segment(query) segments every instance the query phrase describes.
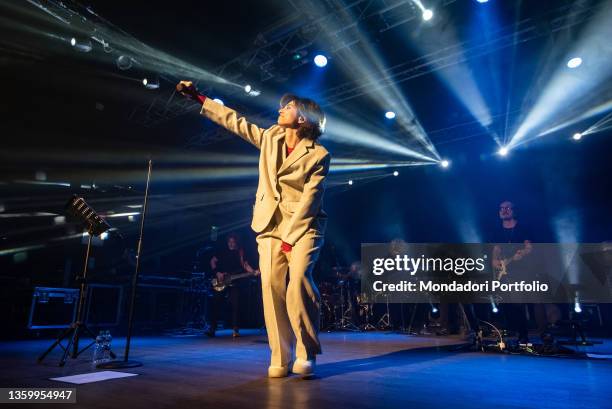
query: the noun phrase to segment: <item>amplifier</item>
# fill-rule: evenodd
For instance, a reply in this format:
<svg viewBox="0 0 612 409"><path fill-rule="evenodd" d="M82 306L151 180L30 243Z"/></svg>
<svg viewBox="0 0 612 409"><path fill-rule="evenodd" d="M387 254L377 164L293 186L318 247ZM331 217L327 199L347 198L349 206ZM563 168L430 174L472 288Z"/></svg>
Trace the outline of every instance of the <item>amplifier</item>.
<svg viewBox="0 0 612 409"><path fill-rule="evenodd" d="M28 324L28 329L45 329L68 328L76 318L79 295L79 289L65 288L35 287L33 292Z"/></svg>

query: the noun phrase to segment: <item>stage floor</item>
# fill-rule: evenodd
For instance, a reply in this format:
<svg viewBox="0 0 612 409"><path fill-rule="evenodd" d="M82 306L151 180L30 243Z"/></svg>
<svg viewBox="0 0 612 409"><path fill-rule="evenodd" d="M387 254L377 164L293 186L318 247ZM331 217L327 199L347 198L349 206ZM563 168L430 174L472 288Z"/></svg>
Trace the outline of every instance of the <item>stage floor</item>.
<svg viewBox="0 0 612 409"><path fill-rule="evenodd" d="M221 331L218 337L211 339L203 337L138 337L133 339L130 358L143 362L144 366L123 371L140 374L134 377L77 385L77 404L66 407L147 409L162 408L297 408L454 408L612 408L612 360L587 360L452 351L447 347L461 341L450 337L418 337L392 333L325 333L321 335L324 353L318 358L317 377L306 381L295 376L279 379L267 379L266 374L269 353L265 336L257 331L243 331L242 338L232 339L228 331ZM35 358L51 344L49 340L0 342L1 369L0 381L1 387L76 387L70 384L51 381L47 378L90 372L91 352L87 351L78 360L70 360L64 368L58 367L59 351L55 351L39 366ZM124 339L114 339L113 344L116 353L122 356ZM612 345L609 341L598 347L600 352L611 351Z"/></svg>

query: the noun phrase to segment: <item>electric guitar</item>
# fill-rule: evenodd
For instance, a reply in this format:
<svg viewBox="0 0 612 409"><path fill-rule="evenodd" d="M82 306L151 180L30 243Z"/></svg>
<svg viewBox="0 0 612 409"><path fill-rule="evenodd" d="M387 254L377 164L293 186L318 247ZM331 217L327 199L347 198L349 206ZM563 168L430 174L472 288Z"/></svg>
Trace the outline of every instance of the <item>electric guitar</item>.
<svg viewBox="0 0 612 409"><path fill-rule="evenodd" d="M231 275L229 274L223 274L223 278L224 279L220 280L216 277L210 280L212 289L216 291L220 292L229 286L230 286L233 281L242 278L250 276L254 276L258 274L257 271L250 273L244 273Z"/></svg>
<svg viewBox="0 0 612 409"><path fill-rule="evenodd" d="M514 261L520 260L526 255L530 253L532 249L532 246L530 242L526 241L524 247L516 252L512 257L504 259L499 259L499 266L494 268L495 272L495 280L500 281L502 277L508 275L507 267Z"/></svg>
<svg viewBox="0 0 612 409"><path fill-rule="evenodd" d="M499 260L499 264L500 265L495 268L495 280L500 281L502 277L506 276L508 274L507 269L508 265L512 263L513 259L514 258L511 258L507 259L503 259Z"/></svg>

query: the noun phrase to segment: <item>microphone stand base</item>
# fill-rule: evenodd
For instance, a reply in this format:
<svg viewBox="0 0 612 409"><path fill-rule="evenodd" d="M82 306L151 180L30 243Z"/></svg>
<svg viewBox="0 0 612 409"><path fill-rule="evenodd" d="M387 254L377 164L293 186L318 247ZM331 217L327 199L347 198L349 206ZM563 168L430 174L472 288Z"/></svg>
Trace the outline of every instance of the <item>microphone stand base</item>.
<svg viewBox="0 0 612 409"><path fill-rule="evenodd" d="M139 367L143 365L141 362L128 360L129 361L125 361L124 360L120 361L113 361L101 363L96 366L96 368L101 369L121 369L128 368Z"/></svg>

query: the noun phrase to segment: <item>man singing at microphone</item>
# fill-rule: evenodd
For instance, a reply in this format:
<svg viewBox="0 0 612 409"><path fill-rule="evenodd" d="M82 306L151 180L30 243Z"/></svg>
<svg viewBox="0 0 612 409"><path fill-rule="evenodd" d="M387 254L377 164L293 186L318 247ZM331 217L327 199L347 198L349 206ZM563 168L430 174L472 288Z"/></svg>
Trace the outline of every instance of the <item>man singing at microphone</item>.
<svg viewBox="0 0 612 409"><path fill-rule="evenodd" d="M277 123L266 130L252 124L233 110L199 94L191 82L182 80L176 87L183 95L202 103L201 114L239 136L260 150L259 177L251 227L258 234L257 238L265 320L271 354L271 363L268 369L268 377L287 377L292 359L292 337L296 338L295 359L291 368L292 373L309 376L314 374L316 354L322 353L318 336L319 323L320 295L312 279L312 271L322 246L327 217L322 208L324 184L330 166L330 153L316 141L324 131L325 116L318 104L311 100L293 95L286 95L281 98ZM287 272L290 280L287 285Z"/></svg>

